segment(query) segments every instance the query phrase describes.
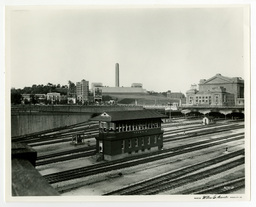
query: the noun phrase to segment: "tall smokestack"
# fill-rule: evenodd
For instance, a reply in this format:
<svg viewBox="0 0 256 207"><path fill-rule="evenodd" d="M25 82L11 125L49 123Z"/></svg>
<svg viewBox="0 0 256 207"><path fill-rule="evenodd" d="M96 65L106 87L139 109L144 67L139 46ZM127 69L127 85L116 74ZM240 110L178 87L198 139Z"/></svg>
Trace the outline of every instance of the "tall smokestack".
<svg viewBox="0 0 256 207"><path fill-rule="evenodd" d="M116 74L115 73L116 76L116 78L115 76L116 80L115 86L118 87L119 87L119 64L117 63L115 64L115 68L116 72L115 70Z"/></svg>

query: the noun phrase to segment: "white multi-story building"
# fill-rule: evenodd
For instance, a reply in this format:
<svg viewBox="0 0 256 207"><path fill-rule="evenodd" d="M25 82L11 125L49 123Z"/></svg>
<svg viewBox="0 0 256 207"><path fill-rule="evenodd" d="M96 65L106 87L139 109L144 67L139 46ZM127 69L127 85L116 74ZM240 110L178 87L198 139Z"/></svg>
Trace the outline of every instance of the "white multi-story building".
<svg viewBox="0 0 256 207"><path fill-rule="evenodd" d="M55 103L60 101L61 97L60 93L53 92L51 93L47 93L46 97L48 101L51 101L51 103Z"/></svg>
<svg viewBox="0 0 256 207"><path fill-rule="evenodd" d="M77 101L82 103L83 104L87 101L89 100L89 81L87 81L83 79L81 82L77 82L76 85L76 91L77 97Z"/></svg>

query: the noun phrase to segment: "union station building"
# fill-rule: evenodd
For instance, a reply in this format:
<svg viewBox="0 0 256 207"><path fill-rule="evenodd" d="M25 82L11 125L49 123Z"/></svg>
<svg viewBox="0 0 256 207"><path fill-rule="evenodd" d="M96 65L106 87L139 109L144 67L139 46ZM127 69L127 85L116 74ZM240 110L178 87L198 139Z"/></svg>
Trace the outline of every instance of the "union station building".
<svg viewBox="0 0 256 207"><path fill-rule="evenodd" d="M217 74L213 77L208 79L201 79L199 85L199 89L197 89L196 85L192 85L190 90L186 91L186 105L198 106L203 105L208 106L206 105L215 106L227 106L244 105L244 80L238 77L233 77L233 78L222 76L221 74Z"/></svg>

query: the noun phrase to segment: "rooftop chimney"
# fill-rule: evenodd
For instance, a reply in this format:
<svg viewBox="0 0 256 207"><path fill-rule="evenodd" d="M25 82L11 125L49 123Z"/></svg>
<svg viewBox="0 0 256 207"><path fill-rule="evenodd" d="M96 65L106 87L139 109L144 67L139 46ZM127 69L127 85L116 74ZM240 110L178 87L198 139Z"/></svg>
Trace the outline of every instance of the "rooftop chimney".
<svg viewBox="0 0 256 207"><path fill-rule="evenodd" d="M115 65L115 70L116 74L115 72L116 77L114 78L116 78L115 81L116 79L115 86L118 87L119 87L119 65L117 62Z"/></svg>

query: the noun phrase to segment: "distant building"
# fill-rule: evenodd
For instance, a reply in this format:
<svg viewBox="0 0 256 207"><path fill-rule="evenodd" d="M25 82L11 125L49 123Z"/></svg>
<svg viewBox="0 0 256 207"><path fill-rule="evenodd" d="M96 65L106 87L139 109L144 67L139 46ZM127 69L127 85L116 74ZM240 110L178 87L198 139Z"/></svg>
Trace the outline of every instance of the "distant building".
<svg viewBox="0 0 256 207"><path fill-rule="evenodd" d="M26 102L30 102L31 100L31 94L21 94L22 98L22 103L25 104Z"/></svg>
<svg viewBox="0 0 256 207"><path fill-rule="evenodd" d="M147 91L145 89L138 87L102 87L102 94L105 95L110 95L108 96L115 95L142 95L147 94Z"/></svg>
<svg viewBox="0 0 256 207"><path fill-rule="evenodd" d="M37 103L44 103L47 97L47 95L45 94L22 94L22 102L23 104L33 102L35 101Z"/></svg>
<svg viewBox="0 0 256 207"><path fill-rule="evenodd" d="M95 83L91 83L91 90L93 94L94 92L94 88L97 87L103 87L103 84L99 82L93 82Z"/></svg>
<svg viewBox="0 0 256 207"><path fill-rule="evenodd" d="M47 93L46 97L49 102L50 100L52 104L57 103L61 100L61 96L60 93L53 92L51 93Z"/></svg>
<svg viewBox="0 0 256 207"><path fill-rule="evenodd" d="M143 87L142 83L134 83L130 86L133 88L142 88Z"/></svg>
<svg viewBox="0 0 256 207"><path fill-rule="evenodd" d="M68 101L67 97L68 99L67 95L61 95L60 99L61 103L67 103L67 99Z"/></svg>
<svg viewBox="0 0 256 207"><path fill-rule="evenodd" d="M215 123L214 119L212 118L214 117L209 117L205 116L202 120L202 124L205 125L207 125Z"/></svg>
<svg viewBox="0 0 256 207"><path fill-rule="evenodd" d="M40 101L44 101L46 98L46 94L35 94L35 98L39 100Z"/></svg>
<svg viewBox="0 0 256 207"><path fill-rule="evenodd" d="M82 103L83 104L87 101L89 100L89 81L87 81L83 79L81 82L77 82L76 85L76 91L77 97L77 101Z"/></svg>
<svg viewBox="0 0 256 207"><path fill-rule="evenodd" d="M67 103L70 104L76 104L76 98L71 97L67 97Z"/></svg>
<svg viewBox="0 0 256 207"><path fill-rule="evenodd" d="M102 90L103 84L98 82L99 83L92 83L91 86L91 91L93 95L93 101L96 102L101 102L102 100Z"/></svg>
<svg viewBox="0 0 256 207"><path fill-rule="evenodd" d="M94 101L97 102L101 102L102 100L102 87L94 87L93 93Z"/></svg>
<svg viewBox="0 0 256 207"><path fill-rule="evenodd" d="M186 102L186 98L184 94L180 92L175 92L167 91L167 98L174 99L175 101L175 99L179 101L179 105L187 103Z"/></svg>
<svg viewBox="0 0 256 207"><path fill-rule="evenodd" d="M185 95L183 93L179 92L174 92L168 91L167 94L167 98L180 99L184 99L185 97Z"/></svg>
<svg viewBox="0 0 256 207"><path fill-rule="evenodd" d="M186 92L187 97L186 98L186 104L191 105L202 105L221 106L225 106L244 105L244 80L240 78L236 77L232 78L222 76L221 74L218 74L213 77L209 79L205 80L205 79L200 80L199 87L199 89L196 88L195 85L192 85L191 89Z"/></svg>
<svg viewBox="0 0 256 207"><path fill-rule="evenodd" d="M69 84L67 94L68 98L76 98L76 88L75 84L70 81L69 80Z"/></svg>
<svg viewBox="0 0 256 207"><path fill-rule="evenodd" d="M44 103L47 97L46 98L46 94L35 94L35 98L38 102L39 103Z"/></svg>
<svg viewBox="0 0 256 207"><path fill-rule="evenodd" d="M138 96L147 94L147 92L146 90L142 88L142 84L140 83L134 83L130 86L132 87L120 87L119 72L119 63L116 63L115 66L115 87L102 87L102 83L101 85L97 85L98 89L100 86L102 90L102 96L114 96L112 97L118 96L122 96L133 95ZM94 86L95 88L95 84L96 84L95 82ZM92 91L94 91L93 89Z"/></svg>

